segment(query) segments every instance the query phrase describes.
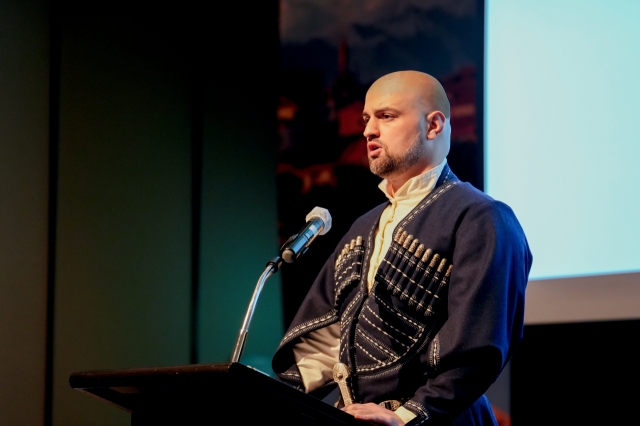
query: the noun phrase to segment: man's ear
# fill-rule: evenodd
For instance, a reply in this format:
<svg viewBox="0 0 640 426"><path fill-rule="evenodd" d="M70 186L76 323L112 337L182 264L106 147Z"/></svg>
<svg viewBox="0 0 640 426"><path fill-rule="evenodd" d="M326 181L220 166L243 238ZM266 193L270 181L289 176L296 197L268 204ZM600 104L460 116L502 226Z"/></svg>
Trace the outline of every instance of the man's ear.
<svg viewBox="0 0 640 426"><path fill-rule="evenodd" d="M427 133L426 137L430 140L433 140L444 130L446 117L444 115L441 111L432 111L426 116L428 125L427 129Z"/></svg>

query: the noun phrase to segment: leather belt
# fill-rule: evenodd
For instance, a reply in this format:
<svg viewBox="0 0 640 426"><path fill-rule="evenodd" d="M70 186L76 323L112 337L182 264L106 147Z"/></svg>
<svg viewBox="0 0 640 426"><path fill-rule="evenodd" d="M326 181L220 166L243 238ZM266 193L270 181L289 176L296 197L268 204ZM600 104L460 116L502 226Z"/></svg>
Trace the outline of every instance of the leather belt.
<svg viewBox="0 0 640 426"><path fill-rule="evenodd" d="M396 411L398 408L402 406L401 402L397 400L386 400L388 401L383 401L378 404L379 405L383 407L392 411Z"/></svg>

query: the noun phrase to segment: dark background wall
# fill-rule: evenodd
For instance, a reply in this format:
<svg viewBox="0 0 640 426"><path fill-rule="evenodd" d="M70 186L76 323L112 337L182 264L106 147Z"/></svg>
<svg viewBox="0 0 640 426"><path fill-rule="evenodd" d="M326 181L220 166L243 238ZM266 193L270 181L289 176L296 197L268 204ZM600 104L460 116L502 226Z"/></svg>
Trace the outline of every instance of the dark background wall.
<svg viewBox="0 0 640 426"><path fill-rule="evenodd" d="M48 121L48 23L46 10L42 2L1 1L0 6L0 329L0 425L41 425L43 421L46 345L47 285Z"/></svg>
<svg viewBox="0 0 640 426"><path fill-rule="evenodd" d="M59 424L110 424L127 421L127 413L116 411L96 401L85 403L86 396L70 391L67 381L70 371L188 363L190 355L191 229L191 136L189 66L180 11L172 17L165 13L127 7L117 2L100 7L87 3L58 2L51 5L52 90L51 121L59 123L58 133L51 133L51 142L57 149L57 179L55 203L55 238L50 247L55 252L54 275L49 285L53 295L52 372L52 424Z"/></svg>
<svg viewBox="0 0 640 426"><path fill-rule="evenodd" d="M1 0L0 5L0 259L0 425L126 425L130 415L69 388L68 376L76 371L228 361L252 291L267 261L278 252L275 176L275 114L278 43L278 1L263 2L250 11L238 4L213 8L189 0L160 8L122 0L99 5L76 1L28 2ZM269 280L255 315L242 361L265 371L283 333L279 275ZM264 53L257 62L255 52Z"/></svg>
<svg viewBox="0 0 640 426"><path fill-rule="evenodd" d="M514 426L586 424L620 424L633 423L636 415L637 384L640 377L640 370L637 366L639 351L634 337L640 332L640 320L625 320L621 321L595 321L548 324L532 324L525 327L523 343L512 360L511 379L511 413Z"/></svg>

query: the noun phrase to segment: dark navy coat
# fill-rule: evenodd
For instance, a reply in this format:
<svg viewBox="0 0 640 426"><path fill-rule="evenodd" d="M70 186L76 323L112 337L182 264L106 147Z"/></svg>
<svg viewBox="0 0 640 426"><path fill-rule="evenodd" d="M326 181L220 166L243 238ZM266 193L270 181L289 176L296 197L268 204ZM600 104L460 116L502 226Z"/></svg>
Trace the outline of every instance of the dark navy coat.
<svg viewBox="0 0 640 426"><path fill-rule="evenodd" d="M378 206L355 221L319 274L291 324L274 356L272 366L279 378L302 389L302 382L292 351L300 336L337 322L341 325L340 361L346 363L353 375L349 383L356 403L398 400L417 417L409 424L495 425L488 399L482 395L497 378L522 339L525 291L532 258L523 230L510 207L460 181L446 165L435 187L396 227L394 241L377 271L373 287L368 292L366 280L378 220L387 203Z"/></svg>

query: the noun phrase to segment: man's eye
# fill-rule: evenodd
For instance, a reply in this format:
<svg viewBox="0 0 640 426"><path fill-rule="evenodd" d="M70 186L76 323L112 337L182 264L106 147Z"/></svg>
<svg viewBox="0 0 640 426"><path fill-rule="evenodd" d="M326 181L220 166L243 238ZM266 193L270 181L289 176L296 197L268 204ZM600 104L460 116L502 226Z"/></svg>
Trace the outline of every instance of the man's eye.
<svg viewBox="0 0 640 426"><path fill-rule="evenodd" d="M385 119L391 119L392 117L392 115L390 114L383 114L382 118L383 117Z"/></svg>

